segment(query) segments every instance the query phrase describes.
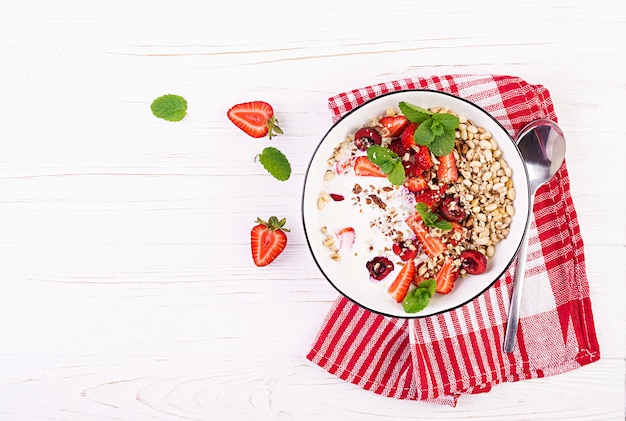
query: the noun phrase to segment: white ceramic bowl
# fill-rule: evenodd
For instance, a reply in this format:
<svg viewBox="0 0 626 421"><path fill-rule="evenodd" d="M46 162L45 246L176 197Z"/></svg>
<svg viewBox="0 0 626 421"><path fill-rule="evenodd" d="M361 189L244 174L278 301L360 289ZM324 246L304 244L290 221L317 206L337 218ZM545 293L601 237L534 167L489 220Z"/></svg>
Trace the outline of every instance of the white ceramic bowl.
<svg viewBox="0 0 626 421"><path fill-rule="evenodd" d="M521 242L530 213L528 177L525 165L514 141L498 121L480 107L463 99L439 91L423 90L409 90L386 94L369 101L350 112L333 125L320 142L310 162L305 179L302 206L302 216L307 241L314 259L326 279L344 296L363 307L384 315L405 318L418 318L445 312L465 304L482 294L497 280L501 277L515 257ZM409 314L384 291L399 270L396 264L396 270L380 282L371 282L365 263L374 256L367 253L366 246L358 241L364 237L358 233L368 232L368 226L361 221L349 200L331 203L332 208L326 207L320 212L317 202L321 192L327 189L327 183L324 179L324 174L328 168L328 160L336 146L374 117L383 115L389 107L397 109L401 100L424 108L445 107L473 121L476 125L489 131L497 142L504 158L512 170L512 178L517 194L514 202L515 212L507 238L497 243L495 256L489 260L486 271L479 275L471 275L457 280L452 291L448 295L436 294L425 309L417 313ZM353 226L357 233L354 252L343 254L340 262L329 259L329 248L323 245L325 235L320 231L323 225L331 229L344 226ZM389 183L385 178L368 177L372 183ZM354 184L354 180L346 179L346 190Z"/></svg>

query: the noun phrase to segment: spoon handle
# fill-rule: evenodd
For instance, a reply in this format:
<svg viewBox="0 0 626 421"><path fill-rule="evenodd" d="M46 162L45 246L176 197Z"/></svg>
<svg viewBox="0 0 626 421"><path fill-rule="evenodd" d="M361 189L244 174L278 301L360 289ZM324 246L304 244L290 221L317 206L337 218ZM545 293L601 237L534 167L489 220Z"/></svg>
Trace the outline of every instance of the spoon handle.
<svg viewBox="0 0 626 421"><path fill-rule="evenodd" d="M519 316L524 280L525 271L528 240L528 231L529 227L526 227L520 248L517 257L517 263L513 288L512 297L510 305L507 324L505 333L504 346L503 348L504 352L510 353L514 350L519 321Z"/></svg>

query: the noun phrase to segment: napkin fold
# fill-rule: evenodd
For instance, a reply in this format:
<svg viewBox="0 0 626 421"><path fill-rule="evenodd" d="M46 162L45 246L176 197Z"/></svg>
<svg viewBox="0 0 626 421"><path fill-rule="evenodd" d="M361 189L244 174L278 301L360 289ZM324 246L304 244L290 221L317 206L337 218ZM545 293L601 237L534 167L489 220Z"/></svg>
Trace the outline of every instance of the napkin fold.
<svg viewBox="0 0 626 421"><path fill-rule="evenodd" d="M386 317L369 311L341 296L334 302L308 352L307 359L339 378L381 395L401 399L427 401L455 406L460 395L487 392L496 384L554 375L572 370L599 360L600 354L594 324L585 265L584 248L571 195L567 170L564 162L554 177L537 192L530 224L525 280L516 348L513 353L504 353L502 349L515 269L514 263L487 292L465 305L448 313L417 319L405 319ZM439 90L464 98L479 105L497 119L513 138L527 123L539 118L557 119L548 90L540 85L532 85L517 77L502 75L448 75L436 77L402 79L341 93L328 99L334 121L360 104L387 92L420 88Z"/></svg>

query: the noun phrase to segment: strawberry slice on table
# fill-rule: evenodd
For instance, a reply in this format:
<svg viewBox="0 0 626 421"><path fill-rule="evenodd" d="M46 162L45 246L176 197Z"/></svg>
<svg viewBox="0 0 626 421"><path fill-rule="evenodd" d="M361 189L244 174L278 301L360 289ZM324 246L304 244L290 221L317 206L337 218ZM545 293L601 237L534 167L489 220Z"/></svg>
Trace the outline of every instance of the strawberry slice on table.
<svg viewBox="0 0 626 421"><path fill-rule="evenodd" d="M458 172L454 152L439 157L439 166L437 170L437 176L440 181L446 183L450 183L455 182L458 178Z"/></svg>
<svg viewBox="0 0 626 421"><path fill-rule="evenodd" d="M354 164L354 171L357 176L368 176L383 177L387 177L382 171L380 167L370 161L368 157L363 155L355 158Z"/></svg>
<svg viewBox="0 0 626 421"><path fill-rule="evenodd" d="M406 262L397 276L388 288L387 292L396 302L400 303L403 301L407 294L415 273L415 266L414 261L415 260L411 259Z"/></svg>
<svg viewBox="0 0 626 421"><path fill-rule="evenodd" d="M287 242L286 232L290 231L284 227L286 219L278 220L276 216L271 216L267 222L257 217L257 224L251 229L251 249L253 261L258 266L266 266L276 259L282 252L286 246Z"/></svg>
<svg viewBox="0 0 626 421"><path fill-rule="evenodd" d="M407 218L405 222L414 233L416 236L417 240L422 247L425 253L430 257L435 257L440 255L446 250L446 246L440 238L432 236L428 228L424 223L420 215L416 213Z"/></svg>
<svg viewBox="0 0 626 421"><path fill-rule="evenodd" d="M458 278L459 274L458 268L453 264L453 260L450 256L444 260L444 261L440 269L435 278L436 282L436 292L442 294L448 294L452 289L457 278Z"/></svg>
<svg viewBox="0 0 626 421"><path fill-rule="evenodd" d="M389 134L386 136L391 138L400 136L405 126L409 124L409 121L404 116L399 115L395 116L385 116L380 119L379 123L382 127L387 129Z"/></svg>
<svg viewBox="0 0 626 421"><path fill-rule="evenodd" d="M270 140L273 136L284 133L276 120L272 106L266 102L262 101L254 101L237 104L230 108L227 113L228 118L238 127L251 137L257 138L261 138L269 135Z"/></svg>

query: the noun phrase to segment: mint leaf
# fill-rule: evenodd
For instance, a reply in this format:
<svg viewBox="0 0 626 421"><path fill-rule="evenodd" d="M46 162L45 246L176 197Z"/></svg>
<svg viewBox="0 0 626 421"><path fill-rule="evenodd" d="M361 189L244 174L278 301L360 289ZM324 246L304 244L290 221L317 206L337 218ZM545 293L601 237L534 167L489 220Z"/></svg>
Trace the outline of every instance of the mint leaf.
<svg viewBox="0 0 626 421"><path fill-rule="evenodd" d="M444 220L440 220L439 216L435 212L431 211L429 207L425 203L421 202L417 202L415 207L418 212L424 223L428 227L433 227L438 228L445 231L452 229L452 224L449 222Z"/></svg>
<svg viewBox="0 0 626 421"><path fill-rule="evenodd" d="M452 229L452 225L449 221L443 220L438 220L433 223L433 226L440 229L444 231L448 231L448 230Z"/></svg>
<svg viewBox="0 0 626 421"><path fill-rule="evenodd" d="M433 118L433 120L430 129L432 133L436 136L441 136L445 131L445 130L441 123Z"/></svg>
<svg viewBox="0 0 626 421"><path fill-rule="evenodd" d="M399 158L398 155L389 149L379 145L371 145L367 150L367 155L369 160L380 167L386 162L395 160Z"/></svg>
<svg viewBox="0 0 626 421"><path fill-rule="evenodd" d="M390 182L394 185L398 186L403 184L405 180L406 176L404 167L401 162L396 162L392 171L388 173L388 178Z"/></svg>
<svg viewBox="0 0 626 421"><path fill-rule="evenodd" d="M430 299L434 294L436 287L436 283L435 279L429 279L419 283L417 287L409 291L402 304L406 313L415 313L420 311L427 307Z"/></svg>
<svg viewBox="0 0 626 421"><path fill-rule="evenodd" d="M452 114L446 113L441 114L435 114L432 116L433 120L434 120L441 124L446 132L454 132L458 128L459 124L459 118Z"/></svg>
<svg viewBox="0 0 626 421"><path fill-rule="evenodd" d="M449 154L454 149L455 143L455 132L453 131L451 132L445 132L439 136L435 136L432 142L428 146L429 150L436 156L443 156Z"/></svg>
<svg viewBox="0 0 626 421"><path fill-rule="evenodd" d="M417 123L421 123L426 120L430 117L432 113L425 109L415 105L408 103L404 102L400 102L399 107L402 113L409 121Z"/></svg>
<svg viewBox="0 0 626 421"><path fill-rule="evenodd" d="M382 172L387 175L390 182L394 185L402 185L406 177L402 160L396 153L387 148L377 145L372 145L367 150L367 156L370 161L380 167Z"/></svg>
<svg viewBox="0 0 626 421"><path fill-rule="evenodd" d="M434 140L435 136L433 132L431 131L432 119L427 119L422 123L418 126L414 134L414 139L417 145L423 145L427 146Z"/></svg>
<svg viewBox="0 0 626 421"><path fill-rule="evenodd" d="M283 153L274 147L266 147L257 157L265 169L275 178L281 181L285 181L289 179L291 172L291 167L289 161Z"/></svg>
<svg viewBox="0 0 626 421"><path fill-rule="evenodd" d="M154 100L151 105L151 111L156 117L164 119L168 121L174 122L182 120L186 116L187 102L183 97L172 94L166 94Z"/></svg>

